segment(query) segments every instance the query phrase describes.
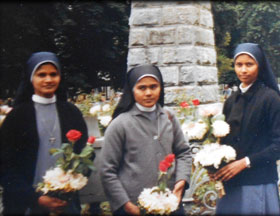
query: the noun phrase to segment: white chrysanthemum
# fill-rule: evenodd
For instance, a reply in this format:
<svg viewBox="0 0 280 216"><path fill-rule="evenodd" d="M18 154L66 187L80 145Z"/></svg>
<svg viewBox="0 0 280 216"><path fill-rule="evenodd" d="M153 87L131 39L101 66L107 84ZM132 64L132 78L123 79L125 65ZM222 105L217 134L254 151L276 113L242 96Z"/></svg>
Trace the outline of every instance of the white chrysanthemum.
<svg viewBox="0 0 280 216"><path fill-rule="evenodd" d="M99 119L101 124L105 127L107 127L110 122L112 118L111 116L98 116L98 120Z"/></svg>
<svg viewBox="0 0 280 216"><path fill-rule="evenodd" d="M79 190L83 188L87 183L88 182L88 178L79 173L73 174L71 172L71 176L70 181L69 183L71 188L75 190Z"/></svg>
<svg viewBox="0 0 280 216"><path fill-rule="evenodd" d="M61 190L65 188L67 184L70 179L70 176L61 169L62 168L57 167L56 168L46 171L46 173L44 177L43 175L44 182L46 186L49 190Z"/></svg>
<svg viewBox="0 0 280 216"><path fill-rule="evenodd" d="M194 159L194 163L196 166L200 164L200 165L204 167L207 166L213 166L217 169L218 169L222 161L225 161L227 163L233 160L235 160L236 156L236 152L235 151L231 146L225 145L221 145L217 143L213 143L205 145L204 145L202 149L195 155Z"/></svg>
<svg viewBox="0 0 280 216"><path fill-rule="evenodd" d="M87 183L88 179L84 176L81 174L73 174L71 170L70 170L66 172L59 167L55 168L47 171L45 176L43 177L44 181L44 185L40 190L45 194L49 192L50 191L60 191L69 192L79 190L83 188Z"/></svg>
<svg viewBox="0 0 280 216"><path fill-rule="evenodd" d="M89 111L90 114L94 116L98 114L97 113L101 111L101 106L99 105L94 105L96 106L92 106Z"/></svg>
<svg viewBox="0 0 280 216"><path fill-rule="evenodd" d="M227 135L230 131L230 127L228 123L222 120L216 120L212 125L213 130L212 132L215 137L223 137Z"/></svg>
<svg viewBox="0 0 280 216"><path fill-rule="evenodd" d="M161 192L152 192L158 190L158 187L154 187L152 188L145 188L141 193L138 198L138 203L139 203L141 207L145 209L147 214L170 215L169 214L174 211L178 208L178 200L176 196L167 188L165 193Z"/></svg>
<svg viewBox="0 0 280 216"><path fill-rule="evenodd" d="M104 104L106 105L103 105L102 109L105 113L106 112L110 111L110 105L109 104Z"/></svg>
<svg viewBox="0 0 280 216"><path fill-rule="evenodd" d="M200 107L198 113L199 111L199 115L205 117L214 116L220 113L221 113L221 108L217 106L213 105L210 106Z"/></svg>
<svg viewBox="0 0 280 216"><path fill-rule="evenodd" d="M187 133L189 141L190 140L201 140L207 132L208 128L206 123L200 120L201 121L186 123L188 124L184 123L182 126L182 129L184 133Z"/></svg>

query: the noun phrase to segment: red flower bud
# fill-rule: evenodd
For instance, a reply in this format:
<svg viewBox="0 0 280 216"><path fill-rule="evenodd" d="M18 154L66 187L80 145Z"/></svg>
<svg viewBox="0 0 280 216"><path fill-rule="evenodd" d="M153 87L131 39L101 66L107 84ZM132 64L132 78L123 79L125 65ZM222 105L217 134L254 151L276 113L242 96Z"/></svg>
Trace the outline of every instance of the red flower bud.
<svg viewBox="0 0 280 216"><path fill-rule="evenodd" d="M164 160L162 160L159 165L159 170L162 172L166 172L167 170L171 165L171 164Z"/></svg>
<svg viewBox="0 0 280 216"><path fill-rule="evenodd" d="M95 142L96 138L97 137L91 136L89 137L87 142L91 144L93 144Z"/></svg>
<svg viewBox="0 0 280 216"><path fill-rule="evenodd" d="M80 139L82 135L82 133L80 131L72 129L73 130L69 130L66 135L67 139L71 142L74 142Z"/></svg>
<svg viewBox="0 0 280 216"><path fill-rule="evenodd" d="M165 161L171 164L174 162L175 156L174 154L169 154L165 157Z"/></svg>
<svg viewBox="0 0 280 216"><path fill-rule="evenodd" d="M190 105L186 102L184 101L180 103L180 105L182 108L186 108Z"/></svg>
<svg viewBox="0 0 280 216"><path fill-rule="evenodd" d="M200 104L200 101L198 99L194 99L193 101L192 99L193 104L196 106Z"/></svg>

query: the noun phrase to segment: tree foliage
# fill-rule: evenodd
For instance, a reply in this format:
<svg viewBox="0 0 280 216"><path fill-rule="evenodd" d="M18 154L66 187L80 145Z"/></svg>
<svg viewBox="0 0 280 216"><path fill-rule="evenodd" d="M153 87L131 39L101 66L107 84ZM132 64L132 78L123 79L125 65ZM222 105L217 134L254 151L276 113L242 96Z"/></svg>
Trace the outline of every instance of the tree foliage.
<svg viewBox="0 0 280 216"><path fill-rule="evenodd" d="M74 91L80 89L85 92L89 92L93 88L109 85L114 88L118 88L122 87L123 77L126 71L126 65L128 37L128 19L130 11L130 1L90 1L86 2L72 1L67 2L63 1L57 2L23 2L1 3L0 11L1 13L1 56L0 69L1 79L0 83L2 91L0 97L13 96L18 85L28 57L34 52L41 51L51 51L56 53L61 61L62 65L62 70L66 85L70 89Z"/></svg>
<svg viewBox="0 0 280 216"><path fill-rule="evenodd" d="M232 59L233 49L240 43L251 42L260 44L266 53L273 69L276 75L280 77L280 64L279 60L280 48L280 13L279 15L280 7L280 2L274 1L254 1L256 2L248 1L212 1L212 8L214 19L216 45L217 49L218 57L219 83L230 83L234 80L232 76L234 72L228 69L228 58ZM224 45L226 34L231 35L231 41L225 47Z"/></svg>

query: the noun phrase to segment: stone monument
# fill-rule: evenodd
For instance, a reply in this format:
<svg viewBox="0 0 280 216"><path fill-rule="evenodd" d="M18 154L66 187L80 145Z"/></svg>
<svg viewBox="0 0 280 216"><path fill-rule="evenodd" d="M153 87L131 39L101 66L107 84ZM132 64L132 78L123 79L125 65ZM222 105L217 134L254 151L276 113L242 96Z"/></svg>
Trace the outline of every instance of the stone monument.
<svg viewBox="0 0 280 216"><path fill-rule="evenodd" d="M129 21L130 30L129 34L128 69L141 64L154 64L158 66L162 72L165 85L165 104L170 105L174 104L174 100L178 94L184 93L191 97L197 98L204 104L218 102L218 89L217 78L216 55L213 27L213 16L211 10L211 3L207 1L132 1L131 10Z"/></svg>

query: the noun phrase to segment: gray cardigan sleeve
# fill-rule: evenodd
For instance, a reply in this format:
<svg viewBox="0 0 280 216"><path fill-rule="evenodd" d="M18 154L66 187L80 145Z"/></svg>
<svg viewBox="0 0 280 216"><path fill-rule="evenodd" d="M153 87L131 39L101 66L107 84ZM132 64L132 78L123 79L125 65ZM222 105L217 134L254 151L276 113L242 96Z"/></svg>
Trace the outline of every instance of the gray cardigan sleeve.
<svg viewBox="0 0 280 216"><path fill-rule="evenodd" d="M176 178L175 180L176 182L180 180L186 180L188 184L190 183L190 179L192 164L192 160L191 151L188 140L187 141L184 135L179 121L172 110L165 108L170 113L173 126L173 130L174 138L172 150L176 157Z"/></svg>
<svg viewBox="0 0 280 216"><path fill-rule="evenodd" d="M120 116L113 121L106 130L105 135L104 145L101 151L101 178L105 194L110 202L112 210L115 211L129 201L129 198L121 182L118 177L118 172L123 156L123 148L125 136L125 132L121 125L121 121L118 121Z"/></svg>

